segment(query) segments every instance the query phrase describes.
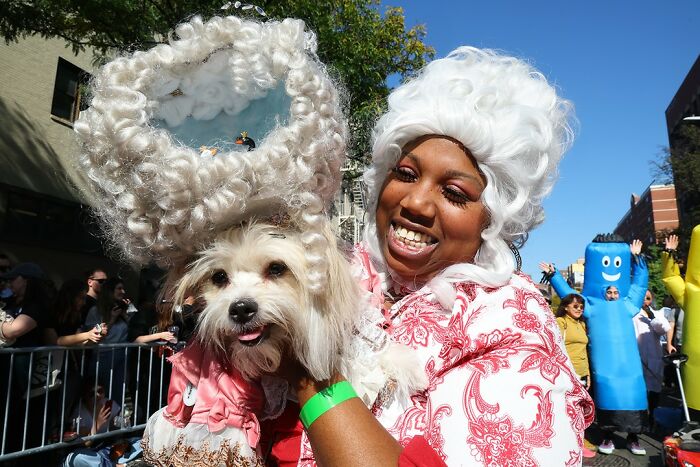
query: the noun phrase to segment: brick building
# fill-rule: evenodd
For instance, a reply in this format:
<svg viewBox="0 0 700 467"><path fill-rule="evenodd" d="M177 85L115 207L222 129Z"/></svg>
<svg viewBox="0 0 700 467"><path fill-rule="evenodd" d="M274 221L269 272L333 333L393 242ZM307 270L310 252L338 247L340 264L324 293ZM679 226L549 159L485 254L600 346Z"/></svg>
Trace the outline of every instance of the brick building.
<svg viewBox="0 0 700 467"><path fill-rule="evenodd" d="M699 55L671 101L665 113L669 140L669 145L672 150L680 144L681 138L680 131L683 125L700 125L700 55ZM696 190L685 190L677 192L679 221L681 227L687 230L691 229L698 220L697 210L700 205L700 193ZM674 166L674 179L678 175Z"/></svg>
<svg viewBox="0 0 700 467"><path fill-rule="evenodd" d="M629 242L635 239L639 239L645 244L652 244L663 240L669 232L678 228L678 216L676 201L675 189L673 185L651 185L639 196L632 194L630 202L630 208L615 227L614 233L619 235Z"/></svg>

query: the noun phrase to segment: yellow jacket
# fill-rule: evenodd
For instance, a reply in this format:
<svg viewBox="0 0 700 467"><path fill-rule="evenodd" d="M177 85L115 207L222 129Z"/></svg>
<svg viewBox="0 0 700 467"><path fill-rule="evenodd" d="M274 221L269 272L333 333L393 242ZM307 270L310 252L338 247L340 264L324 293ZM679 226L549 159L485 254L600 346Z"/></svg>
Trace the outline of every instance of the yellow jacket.
<svg viewBox="0 0 700 467"><path fill-rule="evenodd" d="M573 364L574 369L579 377L589 376L590 374L587 350L588 339L585 322L583 320L579 320L572 318L568 315L560 316L556 318L563 337L567 353Z"/></svg>

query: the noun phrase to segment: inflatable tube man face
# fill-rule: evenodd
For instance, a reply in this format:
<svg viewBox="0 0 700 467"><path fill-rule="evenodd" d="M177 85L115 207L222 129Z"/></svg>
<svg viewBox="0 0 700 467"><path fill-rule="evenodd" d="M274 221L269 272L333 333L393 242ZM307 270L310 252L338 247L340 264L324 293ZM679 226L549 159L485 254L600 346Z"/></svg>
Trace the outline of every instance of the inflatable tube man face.
<svg viewBox="0 0 700 467"><path fill-rule="evenodd" d="M629 245L623 242L619 236L597 236L587 247L585 253L585 266L583 295L598 298L604 298L604 292L607 287L614 286L618 288L621 297L627 296L630 286L631 255Z"/></svg>

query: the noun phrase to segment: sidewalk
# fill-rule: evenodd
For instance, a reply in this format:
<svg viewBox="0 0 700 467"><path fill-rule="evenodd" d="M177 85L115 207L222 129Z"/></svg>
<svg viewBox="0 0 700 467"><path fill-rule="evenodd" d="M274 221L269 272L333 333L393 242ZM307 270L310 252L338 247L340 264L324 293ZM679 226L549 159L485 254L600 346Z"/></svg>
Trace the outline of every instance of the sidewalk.
<svg viewBox="0 0 700 467"><path fill-rule="evenodd" d="M625 434L615 433L616 437L613 440L616 448L613 454L607 455L598 453L595 458L588 459L584 459L583 466L590 466L621 467L629 466L638 467L663 467L661 456L662 446L662 436L645 434L639 435L640 445L645 448L647 452L647 456L641 456L633 455L630 451L626 449L626 443Z"/></svg>

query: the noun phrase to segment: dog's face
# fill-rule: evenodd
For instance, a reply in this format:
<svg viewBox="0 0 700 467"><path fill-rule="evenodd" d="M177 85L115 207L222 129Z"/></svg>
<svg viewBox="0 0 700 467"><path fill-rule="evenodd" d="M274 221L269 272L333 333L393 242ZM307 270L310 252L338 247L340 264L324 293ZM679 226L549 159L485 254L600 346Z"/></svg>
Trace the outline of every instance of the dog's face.
<svg viewBox="0 0 700 467"><path fill-rule="evenodd" d="M344 322L348 316L348 304L343 307L310 293L306 287L307 275L303 244L298 232L259 223L253 223L247 226L230 230L220 237L191 264L178 284L175 300L178 304L192 291L205 300L206 305L199 319L197 335L204 344L225 352L234 366L247 378L252 379L277 369L284 353L291 350L301 363L316 377L328 377L339 347L343 345ZM335 290L343 301L348 299L343 294L347 286L338 286L343 290ZM352 281L349 275L341 274L345 281Z"/></svg>

